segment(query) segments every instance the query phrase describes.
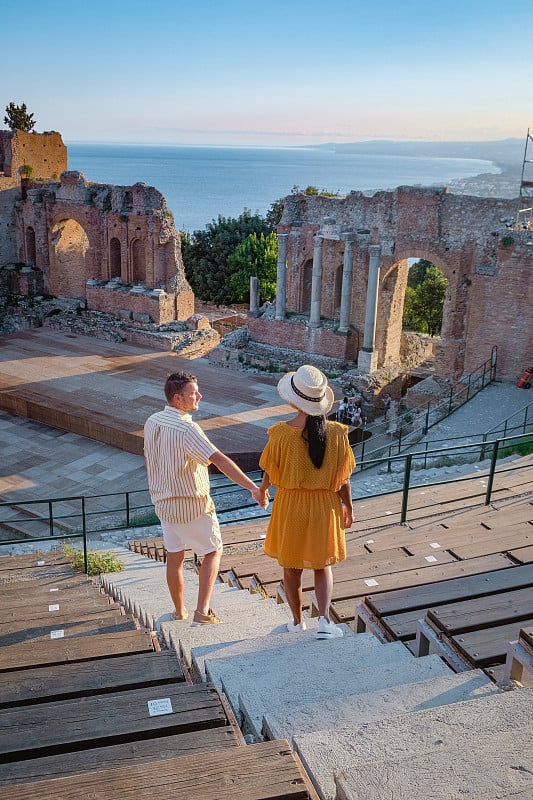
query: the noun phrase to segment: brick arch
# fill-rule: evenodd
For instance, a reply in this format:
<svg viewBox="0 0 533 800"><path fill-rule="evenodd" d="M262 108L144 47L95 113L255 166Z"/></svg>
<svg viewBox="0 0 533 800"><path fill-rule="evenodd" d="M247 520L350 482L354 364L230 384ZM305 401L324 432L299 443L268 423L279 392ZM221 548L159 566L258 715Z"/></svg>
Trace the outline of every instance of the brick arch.
<svg viewBox="0 0 533 800"><path fill-rule="evenodd" d="M27 226L25 233L25 258L26 264L32 266L36 266L36 244L35 231L32 226Z"/></svg>
<svg viewBox="0 0 533 800"><path fill-rule="evenodd" d="M120 240L116 237L111 237L109 245L109 278L121 277L121 245Z"/></svg>
<svg viewBox="0 0 533 800"><path fill-rule="evenodd" d="M61 296L84 297L86 290L86 281L92 277L92 267L93 263L89 238L83 225L72 217L68 217L55 222L50 230L50 289L52 293Z"/></svg>
<svg viewBox="0 0 533 800"><path fill-rule="evenodd" d="M136 284L146 283L146 264L145 245L143 240L139 238L132 240L131 247L131 264L132 282Z"/></svg>

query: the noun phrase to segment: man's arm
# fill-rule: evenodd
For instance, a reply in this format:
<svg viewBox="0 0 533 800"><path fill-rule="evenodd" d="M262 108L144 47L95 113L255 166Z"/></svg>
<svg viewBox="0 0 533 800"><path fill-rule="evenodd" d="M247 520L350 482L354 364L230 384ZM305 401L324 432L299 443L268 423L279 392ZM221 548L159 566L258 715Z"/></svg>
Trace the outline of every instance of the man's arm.
<svg viewBox="0 0 533 800"><path fill-rule="evenodd" d="M259 488L255 484L238 466L233 460L220 451L217 451L210 456L210 460L223 474L243 488L249 490L255 502L265 509L268 505L268 499L261 495Z"/></svg>

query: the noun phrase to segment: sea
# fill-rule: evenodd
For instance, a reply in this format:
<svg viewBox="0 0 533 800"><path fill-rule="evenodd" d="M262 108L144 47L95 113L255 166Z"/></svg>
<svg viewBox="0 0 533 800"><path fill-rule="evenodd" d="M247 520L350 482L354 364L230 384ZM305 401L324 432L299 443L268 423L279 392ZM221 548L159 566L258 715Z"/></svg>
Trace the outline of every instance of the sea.
<svg viewBox="0 0 533 800"><path fill-rule="evenodd" d="M177 229L192 232L200 230L220 216L237 218L245 209L265 215L272 203L291 193L296 186L302 189L310 186L344 195L353 190L364 191L389 190L401 185L446 185L452 180L500 170L492 162L479 159L395 155L353 154L317 147L206 147L87 143L68 143L69 169L81 171L88 181L129 186L141 181L160 190L174 216Z"/></svg>

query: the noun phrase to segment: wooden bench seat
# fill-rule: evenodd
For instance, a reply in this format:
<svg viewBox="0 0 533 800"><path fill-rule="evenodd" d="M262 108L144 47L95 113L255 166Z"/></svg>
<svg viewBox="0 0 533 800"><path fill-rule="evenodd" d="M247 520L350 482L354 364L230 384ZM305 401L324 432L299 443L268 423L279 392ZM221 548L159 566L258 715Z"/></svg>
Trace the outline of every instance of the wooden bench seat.
<svg viewBox="0 0 533 800"><path fill-rule="evenodd" d="M28 598L15 604L9 603L0 607L0 625L7 622L19 620L24 620L28 621L48 616L52 618L68 612L78 615L89 612L106 611L120 611L121 606L102 593L96 591L88 595L79 596L75 591L68 597L64 593L50 594L36 598Z"/></svg>
<svg viewBox="0 0 533 800"><path fill-rule="evenodd" d="M522 564L529 564L533 563L533 545L529 545L524 547L511 550L508 551L508 555L516 561Z"/></svg>
<svg viewBox="0 0 533 800"><path fill-rule="evenodd" d="M4 645L0 650L0 672L10 670L41 666L50 666L70 662L85 662L100 657L152 651L156 648L156 641L149 631L143 630L114 631L113 632L87 636L83 636L15 643Z"/></svg>
<svg viewBox="0 0 533 800"><path fill-rule="evenodd" d="M0 787L0 800L35 800L36 794L42 799L67 800L89 797L93 800L104 800L136 797L135 800L154 800L154 796L176 800L310 800L310 795L301 771L287 741L279 740L211 752L205 752L144 764L133 764L123 768L95 770L72 776L43 781Z"/></svg>
<svg viewBox="0 0 533 800"><path fill-rule="evenodd" d="M356 629L361 632L367 629L367 621L378 626L390 640L398 639L405 642L415 638L419 620L424 619L429 608L433 608L435 612L442 613L453 603L476 598L482 609L485 602L488 606L495 595L502 598L501 603L516 590L520 591L525 587L529 593L533 591L533 570L515 569L503 569L487 573L449 580L438 583L370 596L366 598L364 604L368 612L359 605L356 614Z"/></svg>
<svg viewBox="0 0 533 800"><path fill-rule="evenodd" d="M139 687L186 681L176 654L172 651L151 652L111 657L101 657L92 661L61 664L50 667L41 667L0 672L0 707L10 707L85 696Z"/></svg>
<svg viewBox="0 0 533 800"><path fill-rule="evenodd" d="M36 579L0 582L0 589L3 603L8 602L24 600L39 596L49 596L50 592L58 592L73 589L86 595L93 594L98 592L98 588L92 579L77 573L70 576L65 576Z"/></svg>
<svg viewBox="0 0 533 800"><path fill-rule="evenodd" d="M36 567L64 565L68 565L69 561L61 551L45 551L47 552L4 556L0 556L0 574L4 577L3 573L7 570L20 569L28 569Z"/></svg>
<svg viewBox="0 0 533 800"><path fill-rule="evenodd" d="M221 727L162 736L156 738L86 749L82 751L22 760L3 764L0 773L0 786L11 786L18 783L26 783L30 781L60 778L79 773L105 770L110 768L129 767L136 764L152 764L159 761L210 751L218 751L239 746L239 740L235 731L231 726Z"/></svg>
<svg viewBox="0 0 533 800"><path fill-rule="evenodd" d="M503 625L485 628L470 632L445 636L453 646L472 668L481 668L504 663L508 649L509 643L517 639L521 625L533 625L533 615L528 619L518 622L507 623Z"/></svg>
<svg viewBox="0 0 533 800"><path fill-rule="evenodd" d="M508 532L487 532L493 536L482 536L474 542L457 543L448 548L451 553L460 559L467 559L483 555L488 555L492 553L504 552L533 544L533 526L522 522L522 526L517 526L512 530Z"/></svg>
<svg viewBox="0 0 533 800"><path fill-rule="evenodd" d="M516 621L528 620L533 614L533 586L513 590L449 603L436 607L432 606L427 610L426 617L434 626L449 636Z"/></svg>
<svg viewBox="0 0 533 800"><path fill-rule="evenodd" d="M214 687L204 684L189 685L181 683L152 686L33 705L26 705L0 710L0 762L68 752L102 744L122 743L139 739L227 725L227 719L219 697ZM150 714L151 702L158 702L170 708L169 712Z"/></svg>
<svg viewBox="0 0 533 800"><path fill-rule="evenodd" d="M127 631L134 630L139 626L133 618L114 610L106 611L96 610L92 613L88 612L78 614L74 612L56 615L52 613L45 617L30 620L22 619L14 620L0 624L0 660L2 648L18 643L29 642L34 643L41 640L55 640L66 638L93 635L116 631Z"/></svg>
<svg viewBox="0 0 533 800"><path fill-rule="evenodd" d="M406 589L412 592L415 588L425 586L429 595L435 584L470 575L474 575L515 566L510 560L501 554L496 554L466 561L457 561L445 564L438 564L426 569L412 570L386 576L378 581L378 586L369 586L361 580L338 583L334 584L334 593L331 610L337 621L342 622L348 622L354 619L356 602L360 602L363 597L367 603L371 597L372 603L381 596L387 597L392 591ZM428 599L427 606L431 605L432 600Z"/></svg>

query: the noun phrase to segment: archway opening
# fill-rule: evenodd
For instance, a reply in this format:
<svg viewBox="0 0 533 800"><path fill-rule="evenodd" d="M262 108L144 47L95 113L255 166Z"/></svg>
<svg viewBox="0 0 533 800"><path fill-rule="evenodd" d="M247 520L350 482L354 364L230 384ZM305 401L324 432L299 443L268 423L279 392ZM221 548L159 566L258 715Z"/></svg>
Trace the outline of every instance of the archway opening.
<svg viewBox="0 0 533 800"><path fill-rule="evenodd" d="M132 245L132 279L134 284L140 284L145 282L146 278L145 253L144 242L140 239L135 239Z"/></svg>
<svg viewBox="0 0 533 800"><path fill-rule="evenodd" d="M303 270L301 309L301 312L306 314L310 313L311 305L312 272L312 260L308 260L304 265Z"/></svg>
<svg viewBox="0 0 533 800"><path fill-rule="evenodd" d="M120 240L114 236L110 241L109 260L109 278L121 278L121 247Z"/></svg>
<svg viewBox="0 0 533 800"><path fill-rule="evenodd" d="M25 252L26 264L29 266L36 266L36 241L34 228L29 225L26 229L25 235L26 253Z"/></svg>
<svg viewBox="0 0 533 800"><path fill-rule="evenodd" d="M84 297L86 281L91 276L90 271L91 264L89 239L83 227L76 220L68 219L55 224L52 230L52 250L56 268L51 273L53 277L53 285L51 289L54 294L75 297Z"/></svg>

